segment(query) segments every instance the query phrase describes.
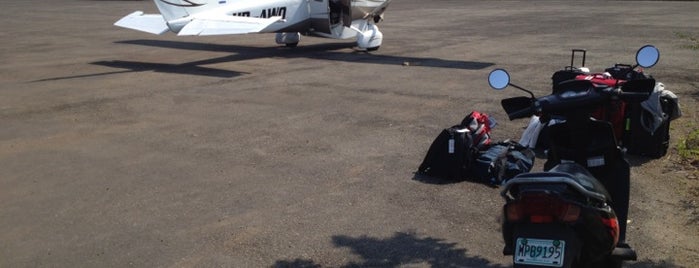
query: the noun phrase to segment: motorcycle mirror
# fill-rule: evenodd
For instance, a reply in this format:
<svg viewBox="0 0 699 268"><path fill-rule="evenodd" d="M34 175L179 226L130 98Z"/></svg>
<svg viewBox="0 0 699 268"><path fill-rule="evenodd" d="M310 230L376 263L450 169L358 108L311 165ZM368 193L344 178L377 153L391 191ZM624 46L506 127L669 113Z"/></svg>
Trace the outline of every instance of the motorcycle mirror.
<svg viewBox="0 0 699 268"><path fill-rule="evenodd" d="M507 87L510 83L510 77L508 73L503 69L496 69L492 71L491 71L488 78L489 84L491 87L497 90L501 90Z"/></svg>
<svg viewBox="0 0 699 268"><path fill-rule="evenodd" d="M638 65L645 68L649 68L654 66L658 62L659 58L659 50L655 46L651 45L645 45L639 49L636 55L636 60Z"/></svg>

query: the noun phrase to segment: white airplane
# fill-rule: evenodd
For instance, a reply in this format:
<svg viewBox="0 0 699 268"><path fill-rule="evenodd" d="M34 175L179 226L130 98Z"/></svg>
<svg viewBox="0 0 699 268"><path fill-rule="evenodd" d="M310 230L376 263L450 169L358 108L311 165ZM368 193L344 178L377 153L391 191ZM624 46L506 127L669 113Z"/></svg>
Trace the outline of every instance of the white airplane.
<svg viewBox="0 0 699 268"><path fill-rule="evenodd" d="M162 34L169 31L182 35L218 35L260 33L276 33L276 43L292 47L296 47L302 34L329 38L344 39L356 37L359 49L375 50L380 47L383 35L375 24L383 20L383 14L391 0L153 0L161 14L145 14L141 11L133 12L118 21L113 25L155 34Z"/></svg>

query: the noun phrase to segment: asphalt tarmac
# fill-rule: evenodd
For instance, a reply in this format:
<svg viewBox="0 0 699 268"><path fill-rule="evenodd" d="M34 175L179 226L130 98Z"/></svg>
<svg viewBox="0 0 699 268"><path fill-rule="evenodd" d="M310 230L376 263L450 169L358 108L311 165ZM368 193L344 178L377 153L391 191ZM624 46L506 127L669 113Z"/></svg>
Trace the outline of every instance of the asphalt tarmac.
<svg viewBox="0 0 699 268"><path fill-rule="evenodd" d="M507 68L514 82L542 96L550 90L551 74L569 64L572 48L588 49L586 65L597 71L617 63L633 63L636 49L651 43L661 49L661 63L648 71L681 96L687 110L677 126L696 124L698 52L687 48L682 34L698 34L699 2L516 1L393 1L380 25L385 41L377 52L367 53L354 49L354 41L303 37L298 48L277 47L272 34L208 37L155 36L112 26L115 21L134 10L156 12L152 1L49 1L28 0L3 3L0 59L0 267L508 267L512 261L501 254L503 245L499 225L501 205L499 190L480 183L419 180L413 175L433 140L442 129L458 123L472 110L484 111L498 121L493 140L518 139L527 120L508 121L498 102L502 98L524 94L512 88L500 92L489 89L486 76L494 68ZM697 223L690 220L697 206L686 202L681 181L688 173L675 167L666 159L634 162L629 241L639 251L639 260L630 267L698 267L699 253ZM672 129L675 137L684 134L681 127Z"/></svg>

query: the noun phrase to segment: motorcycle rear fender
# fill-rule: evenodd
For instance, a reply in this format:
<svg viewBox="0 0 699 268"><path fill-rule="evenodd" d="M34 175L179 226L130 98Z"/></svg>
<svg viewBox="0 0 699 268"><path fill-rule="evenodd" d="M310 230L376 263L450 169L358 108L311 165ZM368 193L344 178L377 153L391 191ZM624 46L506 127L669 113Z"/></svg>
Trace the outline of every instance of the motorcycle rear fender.
<svg viewBox="0 0 699 268"><path fill-rule="evenodd" d="M502 233L505 244L503 251L503 255L513 255L515 251L515 242L518 237L566 241L566 254L564 258L564 264L568 265L570 261L578 260L577 263L584 263L596 261L610 255L614 248L615 240L614 236L610 233L608 228L602 223L602 219L617 218L614 212L608 205L604 208L598 208L590 206L583 206L580 215L580 219L573 223L563 223L559 222L540 224L542 223L532 223L527 221L511 222L504 220L502 224Z"/></svg>

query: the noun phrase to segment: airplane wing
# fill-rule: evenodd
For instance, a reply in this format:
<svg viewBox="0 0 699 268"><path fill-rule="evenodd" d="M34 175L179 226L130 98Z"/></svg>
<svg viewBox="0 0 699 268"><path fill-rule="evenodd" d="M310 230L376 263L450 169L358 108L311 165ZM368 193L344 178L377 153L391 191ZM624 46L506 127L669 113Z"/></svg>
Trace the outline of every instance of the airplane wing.
<svg viewBox="0 0 699 268"><path fill-rule="evenodd" d="M237 16L218 16L202 18L204 17L195 18L185 26L177 35L217 35L240 34L254 33L259 32L276 22L281 21L282 16L278 16L267 18L257 18Z"/></svg>
<svg viewBox="0 0 699 268"><path fill-rule="evenodd" d="M122 27L159 35L164 33L168 31L169 29L162 15L158 14L145 14L141 11L136 11L124 17L118 21L114 23L114 25Z"/></svg>

